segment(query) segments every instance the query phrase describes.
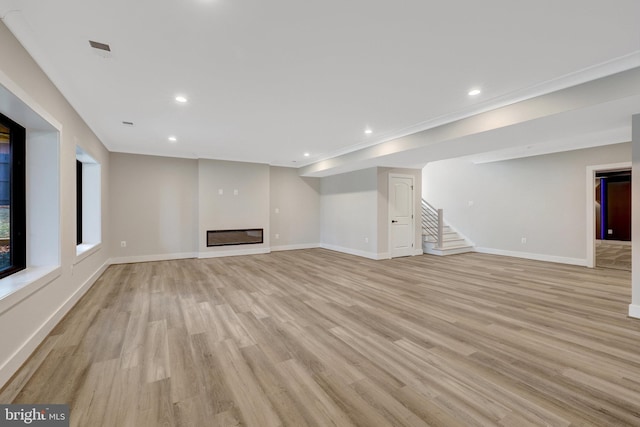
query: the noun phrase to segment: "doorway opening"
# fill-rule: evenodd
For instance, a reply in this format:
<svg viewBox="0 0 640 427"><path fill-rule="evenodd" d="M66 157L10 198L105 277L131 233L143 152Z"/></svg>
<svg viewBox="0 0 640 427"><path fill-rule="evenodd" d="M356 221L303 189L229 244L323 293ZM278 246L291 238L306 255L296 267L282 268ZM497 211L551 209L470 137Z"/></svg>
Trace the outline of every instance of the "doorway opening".
<svg viewBox="0 0 640 427"><path fill-rule="evenodd" d="M586 175L586 225L586 244L587 248L586 267L596 267L596 246L606 243L612 243L616 240L602 239L601 233L603 221L601 216L598 223L596 219L598 216L597 212L601 209L602 195L597 196L601 190L597 185L601 176L595 176L599 174L627 171L631 171L631 162L623 162L619 163L613 163L587 166ZM609 230L605 222L605 235L608 236ZM615 227L611 235L613 238L615 231Z"/></svg>
<svg viewBox="0 0 640 427"><path fill-rule="evenodd" d="M596 171L594 184L595 212L595 267L625 270L631 271L631 169L618 170Z"/></svg>

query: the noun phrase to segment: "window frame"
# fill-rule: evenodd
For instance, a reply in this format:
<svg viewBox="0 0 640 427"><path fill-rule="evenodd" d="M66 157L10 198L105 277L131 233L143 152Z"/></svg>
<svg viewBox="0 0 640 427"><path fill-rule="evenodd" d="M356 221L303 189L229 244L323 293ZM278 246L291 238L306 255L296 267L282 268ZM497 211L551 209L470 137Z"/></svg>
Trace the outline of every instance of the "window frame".
<svg viewBox="0 0 640 427"><path fill-rule="evenodd" d="M102 242L102 229L101 200L102 188L101 165L95 158L77 144L76 150L76 258L74 264L79 262L99 249Z"/></svg>
<svg viewBox="0 0 640 427"><path fill-rule="evenodd" d="M83 174L83 162L76 158L76 223L76 245L81 245L83 242Z"/></svg>
<svg viewBox="0 0 640 427"><path fill-rule="evenodd" d="M9 128L10 132L10 245L11 251L10 253L11 265L7 268L0 271L0 279L4 278L23 270L26 268L26 175L26 129L5 115L0 114L0 123Z"/></svg>

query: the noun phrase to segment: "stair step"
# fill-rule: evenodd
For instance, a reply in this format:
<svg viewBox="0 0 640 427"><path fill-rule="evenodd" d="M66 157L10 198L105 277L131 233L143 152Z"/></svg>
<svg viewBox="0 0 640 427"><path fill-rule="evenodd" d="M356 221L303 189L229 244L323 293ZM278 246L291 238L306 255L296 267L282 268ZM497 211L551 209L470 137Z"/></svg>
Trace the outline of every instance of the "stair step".
<svg viewBox="0 0 640 427"><path fill-rule="evenodd" d="M448 231L450 232L445 232L443 235L443 239L444 241L453 240L461 238L461 237L457 232L453 231ZM430 235L424 234L423 237L424 237L424 241L435 241L435 237L434 237Z"/></svg>
<svg viewBox="0 0 640 427"><path fill-rule="evenodd" d="M440 246L436 247L437 238L428 234L423 229L423 252L426 254L431 254L440 256L464 253L474 251L473 245L470 245L464 236L460 235L456 230L447 225L446 224L443 228L442 242Z"/></svg>
<svg viewBox="0 0 640 427"><path fill-rule="evenodd" d="M455 238L445 239L442 243L442 247L445 248L467 246L464 238L458 237L459 238Z"/></svg>
<svg viewBox="0 0 640 427"><path fill-rule="evenodd" d="M465 239L457 233L450 233L452 234L447 234L443 236L443 241L444 243L451 242L464 241ZM424 242L436 242L436 238L432 236L425 235L423 239Z"/></svg>
<svg viewBox="0 0 640 427"><path fill-rule="evenodd" d="M444 248L427 247L428 245L423 246L423 252L426 254L441 256L451 255L464 253L473 252L474 250L473 246L465 245L456 246Z"/></svg>

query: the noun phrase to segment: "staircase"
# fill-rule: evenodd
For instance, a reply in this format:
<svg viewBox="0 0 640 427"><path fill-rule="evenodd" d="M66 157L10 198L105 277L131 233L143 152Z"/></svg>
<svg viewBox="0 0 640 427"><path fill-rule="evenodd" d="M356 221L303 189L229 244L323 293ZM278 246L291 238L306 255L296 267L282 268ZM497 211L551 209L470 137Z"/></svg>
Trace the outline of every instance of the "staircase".
<svg viewBox="0 0 640 427"><path fill-rule="evenodd" d="M442 256L447 255L457 254L474 251L473 246L465 237L461 235L449 225L445 225L442 209L436 209L423 199L422 202L422 211L423 253Z"/></svg>

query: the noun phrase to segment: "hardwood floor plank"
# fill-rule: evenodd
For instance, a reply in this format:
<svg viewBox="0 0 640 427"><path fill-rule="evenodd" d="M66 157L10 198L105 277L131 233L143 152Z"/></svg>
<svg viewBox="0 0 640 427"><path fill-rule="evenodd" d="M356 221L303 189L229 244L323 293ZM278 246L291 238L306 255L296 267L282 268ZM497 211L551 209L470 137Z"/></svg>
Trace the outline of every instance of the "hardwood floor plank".
<svg viewBox="0 0 640 427"><path fill-rule="evenodd" d="M394 398L389 392L378 387L373 382L368 379L363 379L352 385L352 388L371 406L384 417L388 419L393 426L400 426L423 427L428 426L428 424Z"/></svg>
<svg viewBox="0 0 640 427"><path fill-rule="evenodd" d="M372 426L640 426L640 321L626 317L630 295L630 272L595 269L480 254L468 254L445 257L421 256L375 261L321 249L313 249L240 257L178 260L111 266L52 332L21 369L0 391L1 403L69 403L72 426L116 426Z"/></svg>
<svg viewBox="0 0 640 427"><path fill-rule="evenodd" d="M98 425L106 418L110 391L115 388L113 384L119 368L119 359L112 359L110 360L93 363L89 369L86 379L79 390L78 397L69 412L74 414L70 423L76 426L94 425Z"/></svg>
<svg viewBox="0 0 640 427"><path fill-rule="evenodd" d="M286 380L281 376L277 367L280 361L275 362L264 353L262 344L252 346L240 348L240 350L249 367L269 400L273 406L278 416L282 421L283 425L294 426L306 426L308 424L303 415L296 400L286 385Z"/></svg>
<svg viewBox="0 0 640 427"><path fill-rule="evenodd" d="M230 389L226 382L222 366L215 352L215 347L218 342L215 337L210 337L206 334L198 334L189 337L191 344L196 372L198 376L198 384L203 394L207 396L208 407L213 415L224 412L230 411L234 406L234 398Z"/></svg>
<svg viewBox="0 0 640 427"><path fill-rule="evenodd" d="M168 334L169 364L171 391L171 401L175 403L187 400L200 394L202 390L198 382L197 366L195 362L188 332L182 329L169 329Z"/></svg>
<svg viewBox="0 0 640 427"><path fill-rule="evenodd" d="M379 412L357 393L354 393L354 389L331 373L322 373L314 375L314 379L323 390L340 408L349 418L355 425L363 427L377 426L381 427L394 425L392 421Z"/></svg>
<svg viewBox="0 0 640 427"><path fill-rule="evenodd" d="M220 320L225 327L228 335L233 339L238 347L243 347L257 344L248 333L242 324L238 316L228 304L222 304L214 307L213 310L220 319Z"/></svg>
<svg viewBox="0 0 640 427"><path fill-rule="evenodd" d="M427 398L422 394L417 391L410 386L403 386L393 395L397 400L431 426L438 427L464 427L465 423L458 418L450 414L443 408L438 406L431 397L427 396Z"/></svg>
<svg viewBox="0 0 640 427"><path fill-rule="evenodd" d="M101 414L100 412L90 413L86 420L82 420L76 425L81 426L93 425L132 427L136 426L141 398L141 392L145 386L145 382L140 365L132 368L120 369L115 373L106 405L105 411Z"/></svg>
<svg viewBox="0 0 640 427"><path fill-rule="evenodd" d="M257 380L246 363L235 341L230 339L215 344L215 351L218 356L224 376L239 408L242 416L247 426L263 427L280 426L281 421Z"/></svg>
<svg viewBox="0 0 640 427"><path fill-rule="evenodd" d="M29 380L54 348L59 337L58 335L49 335L39 347L27 363L19 370L2 390L0 390L0 402L12 402L24 387Z"/></svg>
<svg viewBox="0 0 640 427"><path fill-rule="evenodd" d="M145 378L147 383L153 383L170 377L170 365L168 339L167 324L165 320L150 322L147 327L145 345L144 343L143 363L145 370Z"/></svg>
<svg viewBox="0 0 640 427"><path fill-rule="evenodd" d="M34 403L38 402L55 403L75 402L82 385L86 380L86 376L91 364L91 354L85 352L78 346L54 348L47 356L25 385L14 399L13 403ZM50 386L55 383L55 387Z"/></svg>
<svg viewBox="0 0 640 427"><path fill-rule="evenodd" d="M136 425L142 427L173 426L176 424L175 419L174 407L171 401L170 382L168 377L154 382L143 384L140 391L141 393L137 415Z"/></svg>
<svg viewBox="0 0 640 427"><path fill-rule="evenodd" d="M309 425L316 426L334 425L343 426L352 426L354 425L343 411L315 381L309 371L294 359L279 363L277 366L278 371L285 382L286 389L291 390L297 402L300 409Z"/></svg>

